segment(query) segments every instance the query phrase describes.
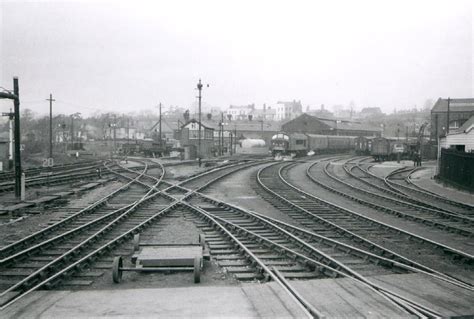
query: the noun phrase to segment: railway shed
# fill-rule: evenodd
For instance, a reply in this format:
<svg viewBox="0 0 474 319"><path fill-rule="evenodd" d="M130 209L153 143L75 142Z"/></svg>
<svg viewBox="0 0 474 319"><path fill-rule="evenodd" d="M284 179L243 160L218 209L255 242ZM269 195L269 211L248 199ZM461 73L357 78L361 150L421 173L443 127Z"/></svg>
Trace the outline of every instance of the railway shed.
<svg viewBox="0 0 474 319"><path fill-rule="evenodd" d="M331 119L319 118L305 113L300 116L282 125L282 131L290 133L306 133L326 135L357 136L362 136L372 137L381 136L381 128L375 127L350 120Z"/></svg>

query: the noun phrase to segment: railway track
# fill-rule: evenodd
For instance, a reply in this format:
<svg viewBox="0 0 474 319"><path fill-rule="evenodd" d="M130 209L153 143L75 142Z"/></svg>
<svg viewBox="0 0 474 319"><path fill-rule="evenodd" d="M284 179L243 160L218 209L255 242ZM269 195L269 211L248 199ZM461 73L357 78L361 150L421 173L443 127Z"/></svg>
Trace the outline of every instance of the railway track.
<svg viewBox="0 0 474 319"><path fill-rule="evenodd" d="M3 291L0 295L3 307L34 290L40 287L46 287L54 285L66 274L66 269L70 272L76 271L81 259L90 256L96 255L105 248L100 245L112 238L128 233L131 228L140 224L142 220L150 218L151 212L145 211L133 214L140 206L157 198L159 193L152 195L146 193L136 200L132 200L108 213L94 214L84 219L79 219L85 216L85 211L73 216L40 232L34 234L20 241L2 248L2 253L5 257L0 262L2 285ZM105 197L101 201L94 203L95 208L99 208L107 201L116 196L117 192ZM140 179L146 171L147 167L135 179ZM109 241L108 247L113 245L118 239Z"/></svg>
<svg viewBox="0 0 474 319"><path fill-rule="evenodd" d="M413 314L436 314L433 311L395 294L372 283L352 268L327 254L327 250L335 250L333 243L322 243L320 236L310 244L281 227L264 218L222 202L217 201L201 193L206 188L219 179L214 179L192 191L180 185L175 186L189 192L181 201L182 205L190 211L187 215L192 220L201 228L212 257L218 260L218 264L232 274L239 280L267 280L272 279L280 283L282 287L292 287L288 280L297 279L311 279L329 277L348 277L360 282L384 296L396 305ZM360 250L359 254L352 256L352 263L345 259L345 263L352 264L356 255L359 261L355 264L364 264L365 271L378 274L397 273L403 273L411 271L409 267L391 262L382 263ZM294 289L290 292L312 316L320 317L320 313L310 305ZM347 255L347 249L339 247L339 254ZM234 171L220 176L231 175ZM314 246L319 245L319 250Z"/></svg>
<svg viewBox="0 0 474 319"><path fill-rule="evenodd" d="M97 178L97 174L96 169L101 166L91 166L87 167L78 168L68 171L55 172L50 175L37 175L30 177L26 178L25 183L25 187L28 188L36 187L46 185L60 185L69 183L72 181ZM15 181L5 181L0 183L0 193L10 192L14 190L15 185Z"/></svg>
<svg viewBox="0 0 474 319"><path fill-rule="evenodd" d="M349 175L344 168L344 164L337 165L329 161L322 165L325 175L331 179L325 179L324 183L355 201L374 208L378 210L386 212L411 221L414 221L443 230L455 233L468 237L472 237L474 224L474 219L449 212L442 211L428 207L419 205L402 199L393 197L376 190L360 180Z"/></svg>
<svg viewBox="0 0 474 319"><path fill-rule="evenodd" d="M474 206L454 201L422 189L411 182L410 175L419 170L421 168L415 168L405 167L394 171L385 178L373 174L369 169L375 165L374 163L363 163L364 158L352 161L350 161L343 166L346 173L368 186L372 190L383 193L389 196L421 206L459 216L471 218L474 217Z"/></svg>
<svg viewBox="0 0 474 319"><path fill-rule="evenodd" d="M427 239L366 217L328 202L309 193L297 186L285 176L289 168L296 163L275 165L261 170L257 176L257 189L265 199L281 211L285 212L304 228L320 235L371 253L376 255L394 260L440 276L448 277L462 284L472 285L474 281L472 277L472 268L473 256ZM309 179L310 166L305 173ZM408 251L412 253L408 255L410 261L406 256ZM294 178L300 181L300 176Z"/></svg>
<svg viewBox="0 0 474 319"><path fill-rule="evenodd" d="M23 171L27 177L31 177L43 173L55 172L68 171L72 169L95 166L98 167L102 166L102 161L82 161L78 162L65 164L54 165L52 168L39 167L35 167L24 169ZM9 181L15 178L15 172L0 172L0 182Z"/></svg>
<svg viewBox="0 0 474 319"><path fill-rule="evenodd" d="M86 275L95 276L90 269L98 261L102 260L131 240L132 236L148 228L158 230L166 224L159 222L174 214L184 214L199 227L213 258L217 259L220 266L236 276L238 280L273 280L298 304L307 317L322 317L321 312L308 303L291 285L291 280L332 277L346 277L358 282L383 297L403 312L411 315L437 317L438 313L412 300L407 299L370 281L366 275L388 273L406 273L419 270L401 263L379 257L362 250L348 250L348 246L295 227L282 223L216 200L202 193L210 185L235 172L250 167L256 163L243 163L208 171L176 184L163 181L164 171L159 178L147 174L145 170L141 172L115 172L147 192L142 199L135 200L132 212L122 214L110 222L96 225L97 229L91 229L91 234L84 235L87 239L78 238L78 243L64 243L63 248L69 250L49 264L56 262L64 256L69 256L69 260L64 260L60 270L53 273L47 273L43 265L42 275L28 285L24 279L14 285L20 290L8 289L1 294L3 299L10 291L9 300L3 304L2 309L27 294L42 287L53 287L74 275L82 272ZM164 199L168 201L155 207L147 199ZM345 256L352 255L358 262L351 261ZM77 247L85 247L82 251Z"/></svg>
<svg viewBox="0 0 474 319"><path fill-rule="evenodd" d="M31 235L24 239L2 248L2 252L5 257L0 262L0 277L3 291L0 295L0 300L3 308L29 293L42 287L48 288L58 285L63 279L73 275L113 248L173 210L177 207L178 202L157 187L171 188L175 186L164 187L161 184L165 171L163 167L161 176L157 178L146 175L147 166L141 173L122 167L126 173L113 172L131 180L124 188L130 188L135 184L141 187L141 191L133 190L125 196L109 196L96 203L93 207L99 207L107 202L113 210L102 216L88 217L84 220L78 219L85 216L86 212L82 212L44 230ZM118 198L120 202L112 203L112 199ZM123 199L128 199L124 204ZM136 175L131 177L126 175Z"/></svg>

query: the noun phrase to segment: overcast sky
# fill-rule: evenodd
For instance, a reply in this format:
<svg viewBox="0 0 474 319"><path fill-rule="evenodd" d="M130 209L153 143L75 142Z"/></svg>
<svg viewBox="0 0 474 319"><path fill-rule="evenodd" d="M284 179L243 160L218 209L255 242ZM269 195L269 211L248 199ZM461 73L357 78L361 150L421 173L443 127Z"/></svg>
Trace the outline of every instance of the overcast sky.
<svg viewBox="0 0 474 319"><path fill-rule="evenodd" d="M174 105L188 108L196 102L195 86L199 78L211 86L203 90L203 101L210 105L226 108L230 104L274 104L279 100L301 100L303 104L318 108L323 103L329 108L335 104L347 105L353 100L357 108L379 106L385 112L422 105L426 99L442 97L473 97L473 9L471 1L259 1L212 1L204 0L182 1L0 1L0 87L12 88L12 76L19 76L21 108L30 108L39 114L48 112L48 104L45 100L51 92L57 100L54 110L67 114L74 112L89 114L97 110L125 113L155 107L160 100L165 106ZM0 111L6 112L12 104L3 100L0 104Z"/></svg>

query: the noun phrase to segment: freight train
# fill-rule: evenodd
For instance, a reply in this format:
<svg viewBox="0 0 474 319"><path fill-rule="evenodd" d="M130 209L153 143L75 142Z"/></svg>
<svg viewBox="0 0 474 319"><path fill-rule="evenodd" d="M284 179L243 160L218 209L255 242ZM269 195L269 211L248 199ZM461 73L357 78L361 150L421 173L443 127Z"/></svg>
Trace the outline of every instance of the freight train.
<svg viewBox="0 0 474 319"><path fill-rule="evenodd" d="M281 154L282 155L289 155L293 154L297 156L303 156L312 150L315 154L334 153L352 151L354 148L354 142L357 137L349 136L319 135L314 134L290 133L281 132L273 136L272 136L270 148L273 155Z"/></svg>

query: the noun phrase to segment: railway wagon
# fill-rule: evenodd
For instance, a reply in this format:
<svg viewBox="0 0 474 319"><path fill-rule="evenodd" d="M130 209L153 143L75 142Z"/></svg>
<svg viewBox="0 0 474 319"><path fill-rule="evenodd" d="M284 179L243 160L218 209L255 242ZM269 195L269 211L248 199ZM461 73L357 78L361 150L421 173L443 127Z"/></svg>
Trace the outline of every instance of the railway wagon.
<svg viewBox="0 0 474 319"><path fill-rule="evenodd" d="M390 154L391 154L391 147L390 142L391 141L386 138L382 137L377 137L372 140L372 147L370 153L376 161L384 161L388 159Z"/></svg>
<svg viewBox="0 0 474 319"><path fill-rule="evenodd" d="M354 147L354 143L355 137L349 136L333 136L329 135L327 136L328 140L328 148L329 152L345 151L352 150Z"/></svg>
<svg viewBox="0 0 474 319"><path fill-rule="evenodd" d="M366 155L370 154L372 146L372 142L373 138L361 136L359 136L354 139L354 149L356 154L359 155Z"/></svg>
<svg viewBox="0 0 474 319"><path fill-rule="evenodd" d="M281 132L276 134L277 135L272 136L271 143L271 150L273 155L280 154L294 154L298 156L306 155L308 146L308 137L304 134L297 133L289 134Z"/></svg>
<svg viewBox="0 0 474 319"><path fill-rule="evenodd" d="M316 153L321 153L328 149L328 139L326 135L306 134L308 138L308 148L310 151L314 151Z"/></svg>
<svg viewBox="0 0 474 319"><path fill-rule="evenodd" d="M323 153L333 153L335 152L353 150L355 137L347 136L318 135L314 134L306 134L308 137L308 150L313 151L318 154Z"/></svg>

